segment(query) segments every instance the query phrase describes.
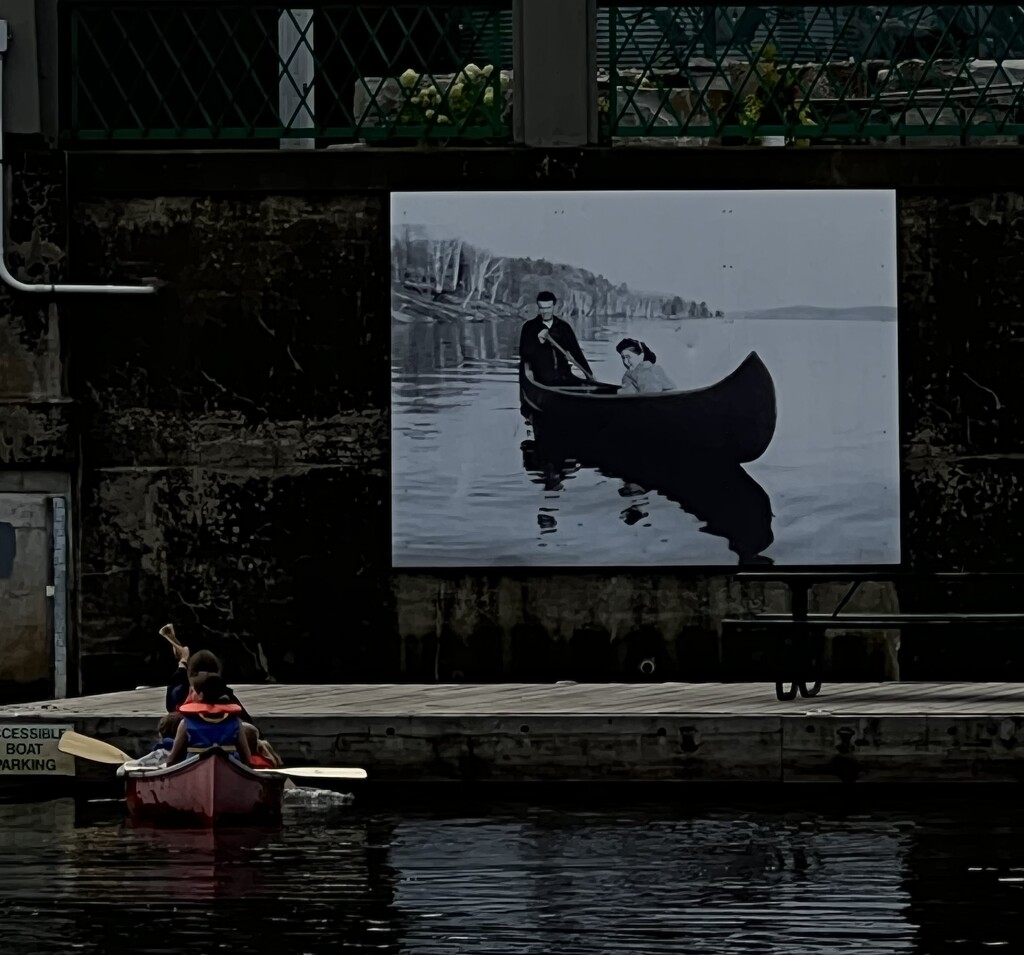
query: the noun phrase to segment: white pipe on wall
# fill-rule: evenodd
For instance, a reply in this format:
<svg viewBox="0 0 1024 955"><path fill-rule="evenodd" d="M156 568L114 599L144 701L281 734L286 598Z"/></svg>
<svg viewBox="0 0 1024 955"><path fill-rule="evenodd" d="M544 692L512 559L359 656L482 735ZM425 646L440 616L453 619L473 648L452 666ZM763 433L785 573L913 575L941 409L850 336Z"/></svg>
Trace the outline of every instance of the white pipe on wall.
<svg viewBox="0 0 1024 955"><path fill-rule="evenodd" d="M156 293L156 288L150 285L134 286L58 284L48 283L25 283L16 278L10 271L6 263L6 244L4 240L0 245L0 280L17 291L48 294L63 293L149 294ZM6 225L6 170L4 166L3 143L3 69L7 49L8 25L6 20L0 20L0 225Z"/></svg>

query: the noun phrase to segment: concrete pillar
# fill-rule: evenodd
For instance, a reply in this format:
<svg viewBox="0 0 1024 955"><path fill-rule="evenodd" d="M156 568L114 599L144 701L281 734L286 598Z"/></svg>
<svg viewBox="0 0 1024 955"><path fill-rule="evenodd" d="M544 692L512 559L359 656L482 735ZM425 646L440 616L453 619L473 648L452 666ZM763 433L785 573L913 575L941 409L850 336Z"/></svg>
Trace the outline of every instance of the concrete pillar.
<svg viewBox="0 0 1024 955"><path fill-rule="evenodd" d="M513 0L514 49L513 54L514 81L513 90L514 137L517 142L536 147L581 146L597 142L596 17L596 0Z"/></svg>
<svg viewBox="0 0 1024 955"><path fill-rule="evenodd" d="M48 82L56 81L56 0L0 0L0 19L6 20L9 38L4 60L3 120L6 133L34 135L44 131L53 141L56 137L56 86L52 85L45 95L53 100L44 105L41 100L41 75L45 72ZM44 111L50 128L43 130ZM49 62L43 64L41 55L48 56Z"/></svg>
<svg viewBox="0 0 1024 955"><path fill-rule="evenodd" d="M279 116L282 124L290 123L294 127L313 126L315 104L313 87L315 67L313 55L314 32L313 9L283 9L279 16L278 29L278 51L282 65L279 80ZM280 143L282 149L315 148L315 139L310 137L284 138Z"/></svg>

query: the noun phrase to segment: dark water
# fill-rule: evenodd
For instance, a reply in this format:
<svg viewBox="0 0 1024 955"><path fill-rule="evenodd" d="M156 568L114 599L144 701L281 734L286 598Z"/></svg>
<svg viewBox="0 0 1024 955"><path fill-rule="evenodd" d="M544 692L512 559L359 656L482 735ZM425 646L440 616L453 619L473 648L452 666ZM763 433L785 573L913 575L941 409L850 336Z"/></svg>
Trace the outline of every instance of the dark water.
<svg viewBox="0 0 1024 955"><path fill-rule="evenodd" d="M393 557L396 566L570 565L735 565L745 553L781 564L883 564L899 560L898 401L896 371L896 323L871 321L594 319L573 321L580 341L598 379L618 383L624 371L614 346L624 336L643 338L680 389L702 388L720 381L756 350L774 379L779 419L772 443L760 459L719 474L676 448L667 434L664 447L612 447L607 452L639 469L643 481L619 481L614 469L545 462L545 456L523 451L533 443L519 411L517 363L519 321L394 324L392 329ZM642 460L646 453L674 478L667 484Z"/></svg>
<svg viewBox="0 0 1024 955"><path fill-rule="evenodd" d="M30 955L57 953L182 953L188 951L323 953L345 950L421 953L777 953L964 953L1021 950L1020 916L1024 890L1024 811L1012 805L959 804L929 808L798 811L649 804L583 810L517 805L409 812L373 811L366 806L290 809L280 830L212 833L131 829L124 824L117 805L79 807L67 800L0 807L0 951Z"/></svg>

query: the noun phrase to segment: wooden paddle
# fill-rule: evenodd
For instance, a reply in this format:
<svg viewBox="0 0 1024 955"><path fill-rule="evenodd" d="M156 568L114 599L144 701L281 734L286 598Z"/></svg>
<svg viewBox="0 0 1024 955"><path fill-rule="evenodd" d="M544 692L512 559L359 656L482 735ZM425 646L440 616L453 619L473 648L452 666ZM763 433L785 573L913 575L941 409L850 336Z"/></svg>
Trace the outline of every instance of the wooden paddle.
<svg viewBox="0 0 1024 955"><path fill-rule="evenodd" d="M169 641L174 646L178 648L182 648L182 645L176 636L173 624L167 624L160 628L159 634Z"/></svg>
<svg viewBox="0 0 1024 955"><path fill-rule="evenodd" d="M583 368L576 361L561 345L556 342L549 332L545 340L563 354L566 359L580 369L589 381L597 383L597 379Z"/></svg>
<svg viewBox="0 0 1024 955"><path fill-rule="evenodd" d="M313 778L358 779L367 779L367 773L364 769L348 767L284 767L271 769L257 769L256 772L298 777Z"/></svg>
<svg viewBox="0 0 1024 955"><path fill-rule="evenodd" d="M135 762L129 754L108 743L69 730L57 740L57 749L85 759L91 759L95 763L107 763L118 765ZM313 766L298 766L271 770L256 770L257 773L274 773L284 776L294 776L312 779L367 779L367 771L349 767Z"/></svg>
<svg viewBox="0 0 1024 955"><path fill-rule="evenodd" d="M63 752L83 758L99 762L118 765L133 761L131 757L116 747L97 739L80 734L74 731L65 731L58 743L58 749ZM257 772L299 777L316 778L363 779L367 777L366 770L359 768L309 767L289 767L287 768L263 769L254 770Z"/></svg>
<svg viewBox="0 0 1024 955"><path fill-rule="evenodd" d="M112 764L122 764L129 761L133 758L109 743L68 730L62 735L58 743L58 749L62 752L97 762Z"/></svg>

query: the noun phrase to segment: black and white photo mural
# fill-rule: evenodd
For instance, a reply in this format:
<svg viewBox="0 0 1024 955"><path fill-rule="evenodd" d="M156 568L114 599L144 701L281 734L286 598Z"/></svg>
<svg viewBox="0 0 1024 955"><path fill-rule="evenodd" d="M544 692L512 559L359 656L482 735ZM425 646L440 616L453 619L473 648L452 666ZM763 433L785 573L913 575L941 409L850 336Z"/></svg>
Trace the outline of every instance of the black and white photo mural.
<svg viewBox="0 0 1024 955"><path fill-rule="evenodd" d="M893 191L395 193L392 197L392 548L395 567L469 567L819 566L895 564L900 561L897 340L896 207Z"/></svg>

